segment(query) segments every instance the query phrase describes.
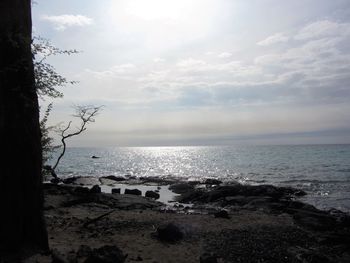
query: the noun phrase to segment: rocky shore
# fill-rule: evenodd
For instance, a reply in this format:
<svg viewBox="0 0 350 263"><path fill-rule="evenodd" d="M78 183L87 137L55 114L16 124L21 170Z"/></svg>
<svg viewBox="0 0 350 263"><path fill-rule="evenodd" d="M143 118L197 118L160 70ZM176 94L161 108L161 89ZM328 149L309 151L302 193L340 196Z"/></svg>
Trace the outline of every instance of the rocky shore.
<svg viewBox="0 0 350 263"><path fill-rule="evenodd" d="M256 186L244 185L235 182L223 183L214 179L210 179L199 182L184 182L155 178L127 179L111 177L99 179L99 185L86 187L86 178L72 178L59 185L53 184L45 184L45 214L49 236L51 252L45 255L33 255L24 262L160 262L292 262L350 262L350 216L338 210L321 211L310 205L298 201L297 197L306 194L297 189L267 185ZM176 196L176 203L165 204L157 201L166 185ZM136 185L151 186L158 190L145 192L137 189ZM130 191L122 191L112 186L116 184L124 183ZM110 185L111 194L100 192L104 185Z"/></svg>

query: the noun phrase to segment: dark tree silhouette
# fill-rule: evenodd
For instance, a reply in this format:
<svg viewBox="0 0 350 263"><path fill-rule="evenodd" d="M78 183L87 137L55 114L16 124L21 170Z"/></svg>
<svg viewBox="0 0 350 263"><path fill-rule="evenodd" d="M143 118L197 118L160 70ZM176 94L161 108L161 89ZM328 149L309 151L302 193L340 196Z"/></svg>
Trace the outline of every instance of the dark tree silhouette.
<svg viewBox="0 0 350 263"><path fill-rule="evenodd" d="M33 62L34 66L35 84L39 98L44 102L47 98L51 99L62 98L64 94L58 89L66 86L69 84L76 84L76 81L70 81L58 73L54 67L51 64L47 63L47 59L52 56L61 55L70 55L79 53L76 49L64 50L56 47L47 39L40 37L34 37L32 44ZM48 126L48 119L53 107L53 101L47 107L40 122L40 126L42 135L41 139L43 159L43 165L47 168L46 164L48 160L52 158L52 153L60 147L54 144L54 139L51 135L50 132L54 130L57 126ZM44 169L44 173L47 169Z"/></svg>
<svg viewBox="0 0 350 263"><path fill-rule="evenodd" d="M75 106L76 114L72 116L79 118L80 122L80 124L76 129L72 131L71 128L72 121L70 121L66 127L60 129L59 132L61 137L62 149L62 150L53 166L47 166L47 168L51 173L51 175L56 179L52 181L58 183L60 180L57 175L55 171L60 161L64 155L66 151L66 140L70 138L78 135L85 131L87 128L86 126L90 123L95 122L95 118L98 114L102 107L103 106Z"/></svg>
<svg viewBox="0 0 350 263"><path fill-rule="evenodd" d="M0 207L1 211L0 222L0 255L10 252L14 253L24 249L48 249L47 235L42 212L43 202L41 166L42 166L42 153L40 141L39 110L35 84L31 46L32 33L31 12L31 0L0 0L0 132L2 157L0 159Z"/></svg>

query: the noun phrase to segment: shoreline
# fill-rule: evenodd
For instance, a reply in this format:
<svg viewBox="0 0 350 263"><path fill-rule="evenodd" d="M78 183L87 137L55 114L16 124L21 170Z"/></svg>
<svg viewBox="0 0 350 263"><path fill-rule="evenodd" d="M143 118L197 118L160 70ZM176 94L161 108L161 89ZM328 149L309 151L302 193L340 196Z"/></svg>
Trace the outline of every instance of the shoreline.
<svg viewBox="0 0 350 263"><path fill-rule="evenodd" d="M322 211L297 200L296 196L304 194L297 189L268 186L248 186L237 184L222 185L214 181L204 187L200 184L179 182L171 182L173 191L178 192L178 204L167 206L153 199L137 195L100 193L97 187L87 188L77 185L61 185L45 184L45 216L48 228L51 255L35 255L24 262L51 262L54 257L61 262L89 262L88 258L102 256L106 257L116 255L116 249L107 246L115 246L121 251L124 258L117 262L231 262L350 262L350 215L338 210ZM160 187L170 183L159 180L144 183ZM191 207L181 204L181 202L191 203Z"/></svg>
<svg viewBox="0 0 350 263"><path fill-rule="evenodd" d="M289 186L304 189L308 194L304 200L320 209L329 209L333 207L350 213L348 184L349 166L347 162L350 150L347 146L341 146L327 147L323 145L303 147L276 147L267 145L265 150L258 147L218 147L210 148L186 147L163 149L158 148L150 149L119 149L113 150L103 147L99 147L87 149L83 148L75 148L67 151L67 155L57 172L65 176L106 176L110 175L128 177L158 176L162 178L172 177L182 180L200 180L207 177L215 178L225 181L237 181L250 184L271 184L279 186ZM102 157L97 159L91 159L92 156Z"/></svg>
<svg viewBox="0 0 350 263"><path fill-rule="evenodd" d="M154 191L160 185L162 193L160 201L164 203L177 195L167 188L172 184L179 183L186 183L205 186L204 182L208 179L211 180L217 180L212 177L208 177L192 179L188 179L179 177L167 176L149 176L139 177L127 175L125 176L116 175L100 176L95 176L89 175L87 176L69 176L63 177L63 183L70 185L76 185L88 187L92 187L94 185L100 185L103 193L111 193L111 188L121 188L122 193L125 188L131 187L138 188L142 191L142 195L145 196L145 191L149 190ZM340 210L346 213L350 213L349 207L347 205L343 206L336 205L335 200L330 201L325 201L328 197L328 195L322 195L320 196L316 193L303 190L307 194L298 197L298 200L313 206L320 210L327 211L333 209ZM266 184L278 187L288 187L300 189L300 187L287 184L259 183L244 182L233 179L229 180L225 180L219 181L224 184L241 183L239 184L247 185L262 186Z"/></svg>

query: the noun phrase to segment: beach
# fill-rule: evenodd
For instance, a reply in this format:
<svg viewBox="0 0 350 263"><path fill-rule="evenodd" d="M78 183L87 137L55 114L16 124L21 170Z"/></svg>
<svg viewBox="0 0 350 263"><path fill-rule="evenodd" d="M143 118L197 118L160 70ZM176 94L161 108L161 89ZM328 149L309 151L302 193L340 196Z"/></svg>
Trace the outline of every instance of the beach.
<svg viewBox="0 0 350 263"><path fill-rule="evenodd" d="M146 185L158 186L159 191L162 187L170 185L175 194L178 202L166 205L154 199L132 194L113 194L101 193L101 187L75 184L74 180L58 185L45 183L45 215L51 252L45 255L37 255L27 258L25 262L95 262L144 262L325 262L349 262L350 256L349 252L350 216L338 210L323 211L298 201L298 197L306 194L298 189L276 187L268 185L254 186L244 185L234 182L224 184L220 181L184 182L177 181L171 182L147 178L147 180L137 182ZM129 189L135 189L135 184L122 183ZM108 261L96 261L102 258Z"/></svg>

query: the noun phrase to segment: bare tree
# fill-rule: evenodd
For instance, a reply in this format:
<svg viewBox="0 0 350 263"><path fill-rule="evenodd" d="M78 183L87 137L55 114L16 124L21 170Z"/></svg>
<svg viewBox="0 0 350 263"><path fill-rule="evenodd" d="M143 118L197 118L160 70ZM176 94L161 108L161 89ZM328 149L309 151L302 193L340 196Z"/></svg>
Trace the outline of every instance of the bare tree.
<svg viewBox="0 0 350 263"><path fill-rule="evenodd" d="M71 128L72 121L70 121L66 127L61 129L60 128L59 134L60 132L62 147L62 151L57 159L56 163L51 167L49 167L51 174L55 179L54 181L58 182L59 180L55 171L60 161L64 155L66 151L66 140L74 136L76 136L80 134L86 130L87 128L86 126L90 123L95 122L95 118L96 116L102 108L102 106L75 106L76 114L72 115L75 117L80 119L80 124L76 129L72 131Z"/></svg>

